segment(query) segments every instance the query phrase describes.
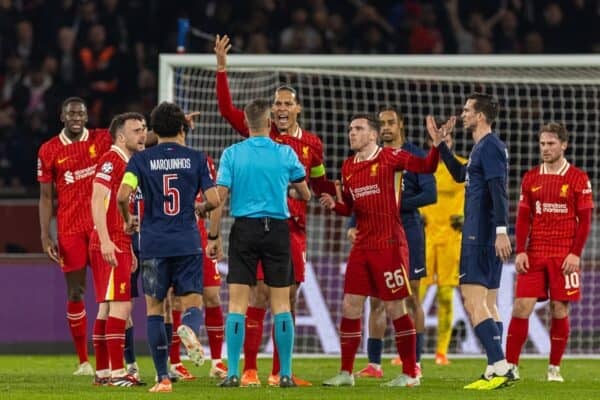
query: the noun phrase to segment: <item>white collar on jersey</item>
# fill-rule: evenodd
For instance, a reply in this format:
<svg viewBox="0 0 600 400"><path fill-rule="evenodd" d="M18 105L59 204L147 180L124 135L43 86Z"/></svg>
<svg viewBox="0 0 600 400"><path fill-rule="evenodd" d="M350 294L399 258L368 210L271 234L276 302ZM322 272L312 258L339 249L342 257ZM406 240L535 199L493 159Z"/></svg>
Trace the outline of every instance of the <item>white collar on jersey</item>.
<svg viewBox="0 0 600 400"><path fill-rule="evenodd" d="M377 156L380 152L383 149L379 146L377 146L373 153L368 156L368 157L364 159L360 159L357 153L355 156L354 159L354 163L356 163L371 160Z"/></svg>
<svg viewBox="0 0 600 400"><path fill-rule="evenodd" d="M115 145L111 145L111 149L109 150L116 152L127 164L129 160L129 156L121 149L117 146Z"/></svg>
<svg viewBox="0 0 600 400"><path fill-rule="evenodd" d="M570 166L566 159L563 159L563 162L559 169L555 172L549 172L547 168L545 163L543 163L540 167L540 175L557 175L564 176L568 170Z"/></svg>
<svg viewBox="0 0 600 400"><path fill-rule="evenodd" d="M302 137L302 130L298 124L296 125L296 129L293 134L286 133L286 135L290 136L297 139L301 139Z"/></svg>
<svg viewBox="0 0 600 400"><path fill-rule="evenodd" d="M59 138L62 144L64 145L68 145L73 143L74 142L70 139L68 137L65 133L63 128L59 134ZM84 141L88 140L89 136L89 131L85 128L84 128L80 138L79 141Z"/></svg>

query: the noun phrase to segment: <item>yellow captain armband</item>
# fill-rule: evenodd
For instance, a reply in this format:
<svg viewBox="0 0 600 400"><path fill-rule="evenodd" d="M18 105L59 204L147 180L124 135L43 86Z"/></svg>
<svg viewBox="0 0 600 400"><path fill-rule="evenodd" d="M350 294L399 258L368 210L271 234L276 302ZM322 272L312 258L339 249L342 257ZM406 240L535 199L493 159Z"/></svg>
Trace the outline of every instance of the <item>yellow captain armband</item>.
<svg viewBox="0 0 600 400"><path fill-rule="evenodd" d="M136 189L138 186L138 179L136 175L135 175L131 172L127 171L124 175L121 184L125 184L129 186L133 189Z"/></svg>
<svg viewBox="0 0 600 400"><path fill-rule="evenodd" d="M325 175L325 168L323 164L320 164L320 165L313 167L310 170L310 178L317 178Z"/></svg>

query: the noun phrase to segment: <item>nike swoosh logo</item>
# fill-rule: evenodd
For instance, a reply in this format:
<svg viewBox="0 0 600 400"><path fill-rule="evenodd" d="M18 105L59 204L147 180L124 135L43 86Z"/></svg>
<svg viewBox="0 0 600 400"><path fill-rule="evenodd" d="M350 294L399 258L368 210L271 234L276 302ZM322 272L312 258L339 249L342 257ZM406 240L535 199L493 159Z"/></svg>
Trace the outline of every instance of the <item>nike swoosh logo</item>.
<svg viewBox="0 0 600 400"><path fill-rule="evenodd" d="M577 290L573 290L571 291L567 291L566 295L567 294L569 296L570 296L577 293L579 291Z"/></svg>
<svg viewBox="0 0 600 400"><path fill-rule="evenodd" d="M420 269L415 269L414 272L416 273L420 273L426 269L424 268L418 268Z"/></svg>
<svg viewBox="0 0 600 400"><path fill-rule="evenodd" d="M464 273L459 275L459 279L460 279L467 275L468 274Z"/></svg>
<svg viewBox="0 0 600 400"><path fill-rule="evenodd" d="M391 293L393 293L393 294L398 292L398 291L402 289L400 288L393 288L392 290L391 288Z"/></svg>
<svg viewBox="0 0 600 400"><path fill-rule="evenodd" d="M536 192L542 188L542 186L535 186L537 187L532 187L531 190L531 192Z"/></svg>
<svg viewBox="0 0 600 400"><path fill-rule="evenodd" d="M59 164L61 164L65 162L70 158L68 157L63 157L65 158L58 159L57 162Z"/></svg>
<svg viewBox="0 0 600 400"><path fill-rule="evenodd" d="M219 274L215 274L217 275L214 275L213 279L216 280L220 280L220 278L221 278Z"/></svg>

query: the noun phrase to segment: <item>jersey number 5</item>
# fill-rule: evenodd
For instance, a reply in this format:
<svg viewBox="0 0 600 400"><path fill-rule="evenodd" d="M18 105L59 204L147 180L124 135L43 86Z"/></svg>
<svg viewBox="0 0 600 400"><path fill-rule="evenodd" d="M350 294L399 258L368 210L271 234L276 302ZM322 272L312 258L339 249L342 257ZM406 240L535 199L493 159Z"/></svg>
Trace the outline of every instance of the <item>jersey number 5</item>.
<svg viewBox="0 0 600 400"><path fill-rule="evenodd" d="M177 180L178 178L177 174L164 174L163 177L163 195L164 193L163 212L167 215L172 216L177 215L180 211L180 194L178 189L171 186L173 181Z"/></svg>

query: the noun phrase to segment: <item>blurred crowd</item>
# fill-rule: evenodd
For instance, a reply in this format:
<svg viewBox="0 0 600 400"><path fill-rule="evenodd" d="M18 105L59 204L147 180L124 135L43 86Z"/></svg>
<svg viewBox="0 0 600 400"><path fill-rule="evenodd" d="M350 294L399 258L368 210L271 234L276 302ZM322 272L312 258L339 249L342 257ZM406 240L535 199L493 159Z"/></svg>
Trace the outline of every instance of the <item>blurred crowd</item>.
<svg viewBox="0 0 600 400"><path fill-rule="evenodd" d="M229 33L237 51L249 54L279 53L394 54L590 53L600 51L600 0L349 0L94 0L0 0L0 194L24 194L36 187L34 168L37 149L41 143L59 132L61 125L59 118L60 104L66 96L79 95L88 101L90 126L106 126L115 111L124 109L148 113L157 101L158 53L176 50L177 20L186 17L195 31L186 41L187 52L211 53L213 45L211 38L217 33Z"/></svg>

